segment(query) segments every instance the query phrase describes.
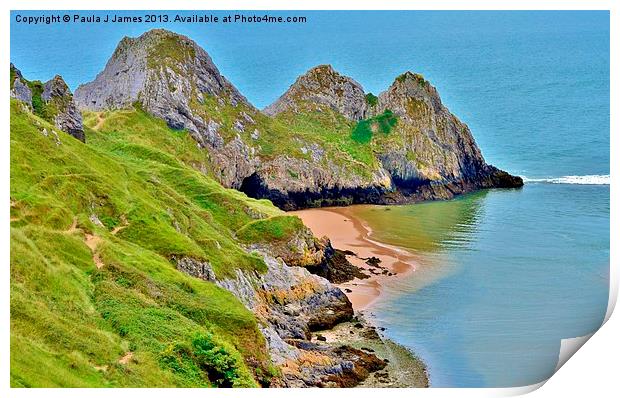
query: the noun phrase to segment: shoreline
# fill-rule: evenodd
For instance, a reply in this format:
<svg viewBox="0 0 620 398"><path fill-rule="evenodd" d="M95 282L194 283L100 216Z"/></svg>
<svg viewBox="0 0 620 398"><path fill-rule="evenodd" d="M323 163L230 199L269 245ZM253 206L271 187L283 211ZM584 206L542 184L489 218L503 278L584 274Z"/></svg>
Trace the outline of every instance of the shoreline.
<svg viewBox="0 0 620 398"><path fill-rule="evenodd" d="M348 282L337 284L347 296L352 303L354 311L358 312L368 310L384 294L383 287L396 279L406 277L416 270L418 264L414 255L400 248L374 241L370 237L373 230L352 214L349 207L327 207L325 208L314 208L288 212L288 214L298 216L317 238L327 236L330 240L334 248L345 251L347 260L362 270L370 278L366 279L356 278ZM377 264L367 260L372 258L380 260Z"/></svg>
<svg viewBox="0 0 620 398"><path fill-rule="evenodd" d="M373 373L357 387L430 387L430 379L426 363L415 353L408 348L384 336L382 332L384 328L378 328L366 313L384 295L384 286L411 275L419 265L415 255L400 248L374 241L371 237L372 229L351 213L351 207L326 207L287 212L301 218L304 224L318 237L328 237L333 247L344 252L348 261L361 269L363 273L369 275L368 279L354 279L344 283L336 284L351 301L356 316L355 321L337 325L332 329L318 332L329 344L346 342L359 349L370 350L384 358L389 358L388 366L384 371ZM363 337L359 337L359 326L370 332L370 336L366 333L362 333ZM381 261L377 264L366 260L373 257ZM368 337L376 335L376 340Z"/></svg>
<svg viewBox="0 0 620 398"><path fill-rule="evenodd" d="M321 342L332 347L339 347L344 344L353 348L378 357L385 361L385 367L371 372L358 384L354 386L358 388L428 388L430 384L427 366L416 354L409 349L384 336L379 332L380 328L375 327L370 320L359 313L353 320L341 323L328 330L313 332L312 341Z"/></svg>

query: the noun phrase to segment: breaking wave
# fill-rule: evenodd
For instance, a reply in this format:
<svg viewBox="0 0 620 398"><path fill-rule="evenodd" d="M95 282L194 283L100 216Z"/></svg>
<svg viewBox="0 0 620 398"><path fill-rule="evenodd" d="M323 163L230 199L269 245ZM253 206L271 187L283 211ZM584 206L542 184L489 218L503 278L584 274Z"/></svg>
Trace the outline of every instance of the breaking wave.
<svg viewBox="0 0 620 398"><path fill-rule="evenodd" d="M611 180L610 175L585 175L581 176L575 175L570 175L568 176L557 177L551 178L531 178L523 177L524 183L539 183L562 184L592 185L610 185Z"/></svg>

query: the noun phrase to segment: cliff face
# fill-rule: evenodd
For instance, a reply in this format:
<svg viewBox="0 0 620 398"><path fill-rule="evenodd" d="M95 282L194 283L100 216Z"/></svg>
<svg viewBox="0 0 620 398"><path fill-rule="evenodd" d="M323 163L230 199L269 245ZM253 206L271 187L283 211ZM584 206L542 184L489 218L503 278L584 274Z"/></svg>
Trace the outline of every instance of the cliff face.
<svg viewBox="0 0 620 398"><path fill-rule="evenodd" d="M21 101L31 108L32 108L32 91L28 86L27 82L23 77L20 71L11 63L10 65L11 85L10 96L17 99Z"/></svg>
<svg viewBox="0 0 620 398"><path fill-rule="evenodd" d="M336 111L354 121L352 139L356 140L355 133L360 131L361 142L370 147L377 161L374 171L378 174L388 175L389 184L378 184L372 180L370 187L357 195L362 197L375 189L375 195L367 196L364 200L377 203L400 203L414 200L449 199L455 195L482 188L507 187L518 187L522 185L522 180L487 164L484 159L467 125L463 123L444 106L436 89L420 75L408 72L397 77L391 86L377 97L364 93L359 84L350 78L341 76L330 67L316 67L298 79L282 97L264 111L276 116L294 118L306 112L323 112ZM347 86L358 87L354 94L341 88L344 81Z"/></svg>
<svg viewBox="0 0 620 398"><path fill-rule="evenodd" d="M242 130L245 123L253 121L250 115L257 112L228 80L222 76L208 54L191 39L165 30L154 29L137 38L123 38L103 70L93 82L78 86L74 97L80 109L95 111L128 108L136 104L147 112L166 121L172 129L187 129L198 144L210 152L214 173L225 186L238 187L242 179L254 172L256 162L250 149L244 141L230 134L224 137L222 130L226 128L216 114L224 113L232 108L246 117L234 121L234 129Z"/></svg>
<svg viewBox="0 0 620 398"><path fill-rule="evenodd" d="M61 76L57 75L52 79L44 84L38 81L29 81L24 78L19 70L12 64L10 65L11 85L10 96L23 102L29 109L34 111L35 114L52 123L59 129L69 134L85 143L85 137L83 129L82 117L75 104L70 90L64 81Z"/></svg>
<svg viewBox="0 0 620 398"><path fill-rule="evenodd" d="M194 110L193 101L203 102L206 96L213 96L224 102L234 105L241 103L249 106L246 99L221 75L208 54L189 38L156 28L137 38L123 38L104 69L93 82L78 86L75 95L76 102L81 109L97 110L126 108L136 102L140 103L144 110L165 120L171 128L180 129L185 128L197 134L208 129L208 121L203 120ZM217 145L217 140L207 135L195 137L213 145Z"/></svg>
<svg viewBox="0 0 620 398"><path fill-rule="evenodd" d="M458 194L481 188L522 186L522 180L486 164L467 126L456 118L442 103L437 91L421 76L408 72L398 77L388 89L377 97L364 91L361 85L350 78L339 74L329 65L318 66L299 77L281 97L262 112L257 111L218 70L207 53L189 38L163 30L152 30L135 39L123 39L103 70L93 82L81 86L75 91L76 102L81 109L94 111L120 109L137 106L167 122L173 129L186 129L210 157L208 172L225 186L238 189L253 197L270 199L279 207L285 209L358 203L401 203L426 199L450 198Z"/></svg>
<svg viewBox="0 0 620 398"><path fill-rule="evenodd" d="M522 185L522 180L487 164L484 159L467 125L463 123L444 106L436 89L420 75L407 72L395 79L392 85L378 96L377 105L371 109L374 115L391 110L399 119L394 133L400 136L396 142L387 140L380 148L378 155L382 165L390 174L395 185L410 195L418 196L422 199L449 198L456 194L462 193L481 188L489 188L518 187Z"/></svg>

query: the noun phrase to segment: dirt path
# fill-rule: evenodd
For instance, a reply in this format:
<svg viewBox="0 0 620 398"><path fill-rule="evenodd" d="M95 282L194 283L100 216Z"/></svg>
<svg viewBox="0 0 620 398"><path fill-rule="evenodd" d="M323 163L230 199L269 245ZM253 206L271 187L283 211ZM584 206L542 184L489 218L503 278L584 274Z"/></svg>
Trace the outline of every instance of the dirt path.
<svg viewBox="0 0 620 398"><path fill-rule="evenodd" d="M102 268L105 265L98 253L97 250L98 245L100 244L102 240L99 236L91 234L86 233L84 241L91 251L93 260L95 264L98 269ZM71 225L68 229L62 232L67 234L71 234L81 230L78 226L78 221L75 216ZM121 230L127 227L128 223L124 215L120 217L123 224L113 229L111 232L114 235Z"/></svg>
<svg viewBox="0 0 620 398"><path fill-rule="evenodd" d="M102 126L105 121L105 119L106 118L102 117L102 112L98 112L100 113L97 113L97 123L93 128L93 129L98 131Z"/></svg>
<svg viewBox="0 0 620 398"><path fill-rule="evenodd" d="M71 234L79 230L79 228L77 228L77 217L74 217L72 223L70 227L65 231L64 232L68 234Z"/></svg>
<svg viewBox="0 0 620 398"><path fill-rule="evenodd" d="M127 352L126 352L124 356L119 359L118 362L120 364L126 365L133 357L133 352L129 351Z"/></svg>
<svg viewBox="0 0 620 398"><path fill-rule="evenodd" d="M121 225L118 226L114 228L111 232L112 235L115 235L120 231L129 226L129 225L126 219L125 215L121 215Z"/></svg>
<svg viewBox="0 0 620 398"><path fill-rule="evenodd" d="M95 264L98 269L103 268L104 264L99 255L96 251L97 245L101 242L101 238L95 235L90 234L86 234L85 237L85 242L86 244L90 249L93 254L93 260Z"/></svg>

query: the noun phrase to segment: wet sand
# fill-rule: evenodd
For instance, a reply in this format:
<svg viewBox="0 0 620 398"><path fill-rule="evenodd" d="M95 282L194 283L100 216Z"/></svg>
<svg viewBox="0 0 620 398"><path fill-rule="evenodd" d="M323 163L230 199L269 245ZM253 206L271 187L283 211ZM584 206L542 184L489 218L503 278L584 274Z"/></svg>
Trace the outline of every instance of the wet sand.
<svg viewBox="0 0 620 398"><path fill-rule="evenodd" d="M347 259L353 264L361 268L370 278L361 280L357 279L338 285L343 290L350 300L355 311L367 309L382 293L384 285L388 284L396 278L405 276L414 271L416 267L416 261L412 254L402 249L373 241L370 237L372 231L361 220L357 219L347 207L330 208L311 209L289 212L301 218L305 225L318 237L328 236L331 241L333 247L345 251L351 251L357 255L347 255ZM374 256L380 260L379 266L372 266L365 260Z"/></svg>

